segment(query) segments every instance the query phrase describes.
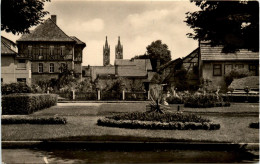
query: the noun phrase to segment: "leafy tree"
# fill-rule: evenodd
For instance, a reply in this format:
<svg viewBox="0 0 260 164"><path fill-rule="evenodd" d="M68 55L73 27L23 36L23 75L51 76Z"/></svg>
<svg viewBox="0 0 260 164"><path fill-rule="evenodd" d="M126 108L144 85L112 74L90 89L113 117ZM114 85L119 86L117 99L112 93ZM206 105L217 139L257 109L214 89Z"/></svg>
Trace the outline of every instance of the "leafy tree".
<svg viewBox="0 0 260 164"><path fill-rule="evenodd" d="M223 52L232 52L236 51L241 48L245 48L250 50L257 51L259 50L259 6L257 1L213 1L207 0L203 1L191 0L196 6L200 7L201 11L192 12L188 12L185 21L189 27L193 29L194 33L188 33L187 35L194 39L206 40L211 41L211 46L218 45L224 45Z"/></svg>
<svg viewBox="0 0 260 164"><path fill-rule="evenodd" d="M24 33L28 33L29 32L29 28L38 24L42 22L43 20L42 18L49 12L45 11L44 10L44 3L46 2L50 2L50 0L2 0L1 3L1 30L5 30L7 32L11 32L14 34Z"/></svg>
<svg viewBox="0 0 260 164"><path fill-rule="evenodd" d="M149 59L151 60L151 64L154 72L155 70L156 72L157 64L157 60L161 61L160 62L160 65L164 64L170 61L171 61L171 53L169 49L168 51L168 47L165 43L164 45L161 40L158 40L151 43L151 44L146 47L147 51L147 56L146 54L137 56L131 59Z"/></svg>

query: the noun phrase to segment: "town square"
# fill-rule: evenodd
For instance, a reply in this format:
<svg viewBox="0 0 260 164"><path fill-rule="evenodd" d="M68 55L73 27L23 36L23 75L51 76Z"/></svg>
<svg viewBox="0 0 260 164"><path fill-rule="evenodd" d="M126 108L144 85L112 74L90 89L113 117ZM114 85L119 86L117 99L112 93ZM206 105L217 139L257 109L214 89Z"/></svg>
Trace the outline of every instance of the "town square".
<svg viewBox="0 0 260 164"><path fill-rule="evenodd" d="M259 163L259 1L91 1L29 0L20 1L2 0L1 11L1 101L2 113L1 117L2 163L245 163Z"/></svg>

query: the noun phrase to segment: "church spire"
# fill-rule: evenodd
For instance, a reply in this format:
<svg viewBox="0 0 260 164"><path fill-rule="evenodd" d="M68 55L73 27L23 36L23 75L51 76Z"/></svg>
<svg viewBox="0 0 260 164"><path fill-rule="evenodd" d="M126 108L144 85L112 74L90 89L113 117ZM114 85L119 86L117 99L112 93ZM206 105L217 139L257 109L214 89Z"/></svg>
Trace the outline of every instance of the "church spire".
<svg viewBox="0 0 260 164"><path fill-rule="evenodd" d="M120 35L118 38L118 43L115 48L115 59L123 59L123 46L121 44L120 39Z"/></svg>
<svg viewBox="0 0 260 164"><path fill-rule="evenodd" d="M106 37L105 46L103 46L103 65L106 66L110 64L110 46L108 45L107 36Z"/></svg>

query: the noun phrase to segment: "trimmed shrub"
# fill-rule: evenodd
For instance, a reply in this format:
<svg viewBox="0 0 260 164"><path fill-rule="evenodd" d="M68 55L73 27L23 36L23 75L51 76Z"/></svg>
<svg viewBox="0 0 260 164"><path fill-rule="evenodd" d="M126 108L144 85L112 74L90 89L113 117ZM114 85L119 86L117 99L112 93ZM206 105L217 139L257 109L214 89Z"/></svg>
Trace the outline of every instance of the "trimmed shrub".
<svg viewBox="0 0 260 164"><path fill-rule="evenodd" d="M259 122L252 122L254 123L250 123L249 126L250 128L254 128L259 129Z"/></svg>
<svg viewBox="0 0 260 164"><path fill-rule="evenodd" d="M12 94L8 95L2 96L2 113L3 115L10 114L30 114L36 111L53 106L57 104L57 95L53 94Z"/></svg>
<svg viewBox="0 0 260 164"><path fill-rule="evenodd" d="M166 99L167 103L172 104L183 104L184 102L182 98L181 97L171 96L172 97L167 97Z"/></svg>
<svg viewBox="0 0 260 164"><path fill-rule="evenodd" d="M2 124L42 124L40 125L45 124L66 124L67 122L66 118L56 117L17 117L3 118L2 116L1 122L2 120Z"/></svg>
<svg viewBox="0 0 260 164"><path fill-rule="evenodd" d="M230 103L228 102L224 102L221 96L218 96L214 94L205 94L207 95L199 94L193 94L195 95L190 95L185 97L184 100L184 107L201 108L215 107L219 107L230 106Z"/></svg>
<svg viewBox="0 0 260 164"><path fill-rule="evenodd" d="M11 83L9 84L2 84L1 87L2 95L5 95L17 93L31 93L33 92L32 88L27 85L24 83Z"/></svg>

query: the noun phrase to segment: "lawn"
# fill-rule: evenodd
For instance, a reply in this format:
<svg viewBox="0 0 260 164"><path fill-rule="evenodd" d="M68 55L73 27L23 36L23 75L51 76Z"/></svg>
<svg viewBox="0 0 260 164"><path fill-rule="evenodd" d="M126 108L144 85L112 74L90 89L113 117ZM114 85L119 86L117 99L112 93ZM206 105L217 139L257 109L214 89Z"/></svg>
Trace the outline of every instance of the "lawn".
<svg viewBox="0 0 260 164"><path fill-rule="evenodd" d="M51 139L60 140L130 140L147 141L162 140L167 141L171 140L184 141L203 141L226 142L232 142L236 143L243 142L248 143L259 142L259 130L255 129L249 128L249 123L258 121L258 104L233 104L229 107L221 108L222 107L206 109L204 110L211 110L207 113L213 112L213 114L201 113L202 108L198 110L199 114L204 116L217 123L221 124L220 130L209 131L201 130L156 130L134 129L128 129L97 126L97 119L105 116L124 112L145 111L146 103L98 103L78 104L60 103L56 106L37 112L31 115L38 116L54 116L52 115L66 117L68 122L66 125L32 125L28 124L12 125L2 125L2 141L15 140L47 140ZM199 109L186 108L183 110L187 112L191 111L195 112ZM177 111L177 106L173 106L171 110L173 111ZM233 115L225 115L225 113L232 111ZM238 117L236 114L236 110L240 113ZM251 112L253 115L246 115Z"/></svg>

